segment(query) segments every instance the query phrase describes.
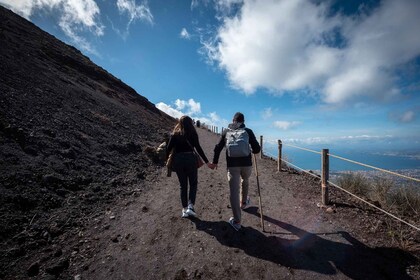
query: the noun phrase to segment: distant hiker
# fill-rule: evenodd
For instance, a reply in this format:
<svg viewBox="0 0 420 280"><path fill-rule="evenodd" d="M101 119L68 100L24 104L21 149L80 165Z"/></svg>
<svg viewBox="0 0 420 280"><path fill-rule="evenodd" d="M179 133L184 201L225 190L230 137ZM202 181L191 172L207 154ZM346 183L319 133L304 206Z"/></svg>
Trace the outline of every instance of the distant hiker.
<svg viewBox="0 0 420 280"><path fill-rule="evenodd" d="M185 218L191 216L195 217L197 215L194 209L194 206L196 198L198 179L197 178L198 173L197 160L198 155L194 152L194 148L198 153L207 165L209 167L211 166L200 145L198 136L191 118L187 116L182 116L177 123L169 140L167 148L167 159L170 153L174 148L174 155L172 168L176 173L178 177L180 186L180 192L182 207L182 217ZM190 186L188 192L188 181Z"/></svg>
<svg viewBox="0 0 420 280"><path fill-rule="evenodd" d="M249 178L252 172L252 161L251 152L255 154L260 152L261 148L252 130L245 127L243 113L237 112L233 118L233 123L229 125L227 129L223 131L222 135L219 142L215 147L213 161L210 167L216 169L221 151L226 147L227 172L230 191L230 202L233 214L233 217L230 218L229 222L234 229L238 231L241 227L241 209L247 209L250 205L250 199L248 195Z"/></svg>

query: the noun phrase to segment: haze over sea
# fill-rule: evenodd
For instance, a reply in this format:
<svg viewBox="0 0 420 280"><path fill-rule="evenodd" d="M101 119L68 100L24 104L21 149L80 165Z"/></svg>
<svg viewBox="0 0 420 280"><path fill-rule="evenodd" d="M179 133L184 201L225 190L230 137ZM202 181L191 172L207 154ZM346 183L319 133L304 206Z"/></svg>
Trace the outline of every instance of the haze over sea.
<svg viewBox="0 0 420 280"><path fill-rule="evenodd" d="M420 152L411 150L407 151L403 151L389 152L381 150L362 150L339 148L329 150L330 154L338 156L369 165L407 175L416 178L420 178ZM321 155L307 151L284 145L282 151L282 157L291 163L305 170L319 171L321 168ZM330 156L330 172L353 171L374 171L374 169L352 163L339 159ZM277 158L278 152L278 148L268 144L264 149L265 152ZM314 149L314 151L321 151L321 149Z"/></svg>

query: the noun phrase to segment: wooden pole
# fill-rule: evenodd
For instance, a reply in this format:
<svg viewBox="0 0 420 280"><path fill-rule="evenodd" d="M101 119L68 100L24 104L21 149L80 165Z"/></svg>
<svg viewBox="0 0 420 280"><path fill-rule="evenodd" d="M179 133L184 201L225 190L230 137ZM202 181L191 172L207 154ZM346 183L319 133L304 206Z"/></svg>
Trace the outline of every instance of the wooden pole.
<svg viewBox="0 0 420 280"><path fill-rule="evenodd" d="M282 160L282 141L280 140L278 140L278 172L282 171L281 170Z"/></svg>
<svg viewBox="0 0 420 280"><path fill-rule="evenodd" d="M329 203L328 190L329 170L329 159L328 152L329 154L329 149L323 149L322 152L322 174L321 178L322 198L322 204L324 205L328 205Z"/></svg>
<svg viewBox="0 0 420 280"><path fill-rule="evenodd" d="M262 228L263 233L265 231L264 226L264 218L262 204L261 194L259 182L259 177L257 163L257 159L255 154L253 154L255 168L257 184L258 195L259 197L259 203L260 217L260 221Z"/></svg>
<svg viewBox="0 0 420 280"><path fill-rule="evenodd" d="M260 139L260 148L261 146L260 157L262 160L263 156L263 137L261 134Z"/></svg>

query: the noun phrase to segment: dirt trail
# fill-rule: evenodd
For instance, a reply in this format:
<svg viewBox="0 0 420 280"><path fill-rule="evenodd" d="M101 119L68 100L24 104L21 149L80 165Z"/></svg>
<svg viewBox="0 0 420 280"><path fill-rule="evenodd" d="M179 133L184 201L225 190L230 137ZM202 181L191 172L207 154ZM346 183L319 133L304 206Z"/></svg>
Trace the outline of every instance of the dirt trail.
<svg viewBox="0 0 420 280"><path fill-rule="evenodd" d="M229 204L225 159L223 152L218 170L211 170L204 166L199 170L199 186L196 205L198 219L181 219L181 206L176 174L169 178L165 176L162 169L157 170L147 188L134 193L132 197L122 199L105 213L92 221L90 229L79 234L81 246L69 268L70 275L80 275L82 279L312 279L412 279L418 276L418 267L414 257L394 248L388 247L381 231L372 238L363 235L382 217L372 220L358 207L343 203L330 213L316 206L320 199L319 182L307 176L291 172L276 172L276 163L269 159L258 160L266 232L262 232L256 206L243 213L243 229L236 233L226 222L232 214ZM207 156L211 160L218 136L202 129L198 129L201 144ZM255 173L253 173L250 188L251 201L258 206L258 200ZM339 200L338 195L331 193L332 199Z"/></svg>

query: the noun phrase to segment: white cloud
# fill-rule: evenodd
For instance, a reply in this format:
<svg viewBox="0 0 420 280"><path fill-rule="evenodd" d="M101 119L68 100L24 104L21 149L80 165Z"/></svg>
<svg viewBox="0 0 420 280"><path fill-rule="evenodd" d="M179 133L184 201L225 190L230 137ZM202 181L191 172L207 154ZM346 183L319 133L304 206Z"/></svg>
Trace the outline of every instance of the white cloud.
<svg viewBox="0 0 420 280"><path fill-rule="evenodd" d="M233 16L225 16L215 38L201 41L208 59L217 62L220 68L224 70L233 87L242 90L247 94L251 94L261 87L276 92L306 90L317 91L325 103L338 104L370 98L389 100L401 94L395 82L395 70L420 55L420 38L417 27L420 26L420 2L409 0L383 0L377 8L366 14L347 16L338 14L332 17L328 1L315 4L321 1L299 0L244 0L239 12ZM216 3L217 8L223 3L231 7L229 0Z"/></svg>
<svg viewBox="0 0 420 280"><path fill-rule="evenodd" d="M368 143L376 143L379 141L387 141L396 138L392 135L382 135L384 136L376 135L348 135L346 136L341 136L319 137L297 138L287 138L282 141L286 144L293 144L307 146L315 145L330 144L339 145L343 145L343 143L359 143L363 142Z"/></svg>
<svg viewBox="0 0 420 280"><path fill-rule="evenodd" d="M27 19L29 19L30 15L32 14L32 10L36 3L34 1L28 0L0 0L0 4L2 4L6 7L10 9L14 12L18 14L19 14Z"/></svg>
<svg viewBox="0 0 420 280"><path fill-rule="evenodd" d="M183 110L187 104L187 102L183 100L178 99L175 101L176 109L179 110Z"/></svg>
<svg viewBox="0 0 420 280"><path fill-rule="evenodd" d="M194 99L184 100L177 99L174 103L175 107L174 109L171 105L168 105L161 102L156 105L157 108L176 118L178 118L184 115L188 115L193 118L201 114L201 106L200 102L196 102Z"/></svg>
<svg viewBox="0 0 420 280"><path fill-rule="evenodd" d="M265 108L262 113L262 117L265 121L266 120L272 117L273 114L272 109L270 106L269 108Z"/></svg>
<svg viewBox="0 0 420 280"><path fill-rule="evenodd" d="M190 39L191 37L191 36L187 30L185 29L187 28L183 28L180 33L180 37L184 39Z"/></svg>
<svg viewBox="0 0 420 280"><path fill-rule="evenodd" d="M160 102L155 105L158 109L175 118L179 118L183 116L184 114L184 113L178 110L173 108L169 105L166 104L162 102Z"/></svg>
<svg viewBox="0 0 420 280"><path fill-rule="evenodd" d="M189 99L188 101L188 105L190 108L190 112L194 114L201 113L201 104L199 102L195 102L193 99Z"/></svg>
<svg viewBox="0 0 420 280"><path fill-rule="evenodd" d="M95 1L93 0L0 0L1 3L10 8L15 12L29 19L36 10L48 9L55 12L59 15L59 25L63 32L77 45L82 49L92 53L97 54L95 50L91 45L81 34L86 31L90 32L96 36L102 36L104 33L104 27L100 21L100 10Z"/></svg>
<svg viewBox="0 0 420 280"><path fill-rule="evenodd" d="M58 25L67 37L81 49L93 54L100 55L85 37L85 32L89 32L98 37L104 35L105 28L100 19L101 12L95 0L0 0L0 3L17 13L28 19L38 10L48 10L57 14L59 19ZM146 2L137 6L135 0L117 0L116 3L119 13L128 15L128 22L123 33L114 28L124 39L128 36L131 24L137 20L142 20L153 24L153 17Z"/></svg>
<svg viewBox="0 0 420 280"><path fill-rule="evenodd" d="M283 130L287 130L295 127L301 124L301 122L295 121L290 122L288 121L276 121L272 124L276 127Z"/></svg>
<svg viewBox="0 0 420 280"><path fill-rule="evenodd" d="M135 0L117 0L117 7L121 15L122 14L127 14L129 19L124 32L118 32L124 39L129 35L129 31L131 24L137 20L142 20L147 22L151 24L153 23L153 16L146 2L142 4L138 5L136 4Z"/></svg>
<svg viewBox="0 0 420 280"><path fill-rule="evenodd" d="M212 125L220 127L227 127L228 121L220 117L216 112L212 112L208 114L202 114L201 109L201 104L192 99L187 100L183 100L177 99L172 106L161 102L157 103L156 107L162 111L175 118L179 118L185 115L189 115L192 119L199 120L203 124Z"/></svg>

